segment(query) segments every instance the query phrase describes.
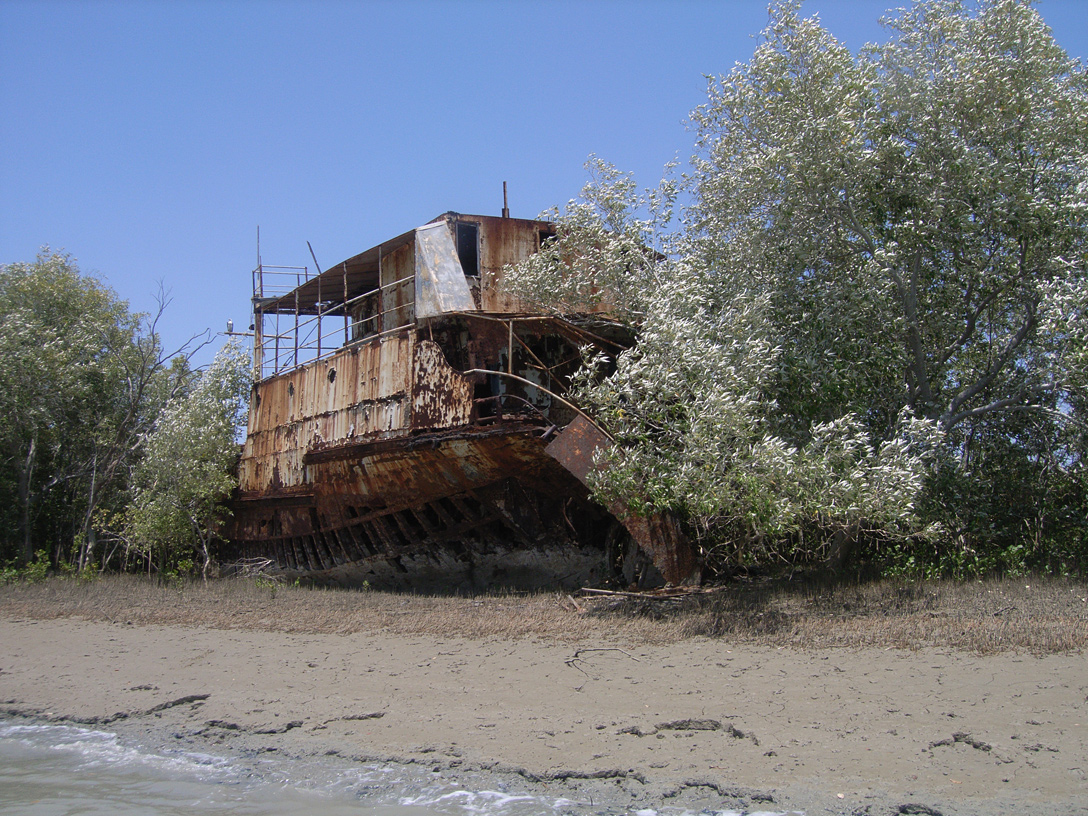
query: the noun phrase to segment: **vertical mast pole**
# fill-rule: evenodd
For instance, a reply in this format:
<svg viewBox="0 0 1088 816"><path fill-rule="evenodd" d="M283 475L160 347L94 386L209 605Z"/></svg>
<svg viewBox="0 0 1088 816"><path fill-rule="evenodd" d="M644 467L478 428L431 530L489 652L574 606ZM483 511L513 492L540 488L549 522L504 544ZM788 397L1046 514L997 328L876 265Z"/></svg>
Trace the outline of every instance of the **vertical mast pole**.
<svg viewBox="0 0 1088 816"><path fill-rule="evenodd" d="M263 378L263 278L263 269L261 261L260 244L260 229L257 225L257 265L254 273L252 306L253 312L253 371L255 381Z"/></svg>

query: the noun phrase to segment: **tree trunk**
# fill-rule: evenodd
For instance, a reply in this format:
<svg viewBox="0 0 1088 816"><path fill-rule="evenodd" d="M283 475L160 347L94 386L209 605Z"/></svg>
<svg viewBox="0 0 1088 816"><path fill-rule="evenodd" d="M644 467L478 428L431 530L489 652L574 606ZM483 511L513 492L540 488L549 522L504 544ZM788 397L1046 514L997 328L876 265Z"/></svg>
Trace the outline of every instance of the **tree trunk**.
<svg viewBox="0 0 1088 816"><path fill-rule="evenodd" d="M79 570L81 571L93 564L94 555L97 541L96 536L96 532L92 527L86 530L81 549L81 553L79 561Z"/></svg>
<svg viewBox="0 0 1088 816"><path fill-rule="evenodd" d="M826 562L827 567L834 573L840 573L850 561L857 542L858 525L852 524L838 530L833 534L832 542Z"/></svg>
<svg viewBox="0 0 1088 816"><path fill-rule="evenodd" d="M18 489L19 515L19 533L21 544L21 553L24 563L30 563L33 559L33 546L30 517L31 487L36 451L36 438L32 436L28 453L23 467L20 471Z"/></svg>
<svg viewBox="0 0 1088 816"><path fill-rule="evenodd" d="M91 481L88 494L88 503L79 537L81 544L78 567L81 572L92 562L96 540L91 523L95 509L97 505L98 493L97 477L98 473L98 456L96 452L92 461L91 476Z"/></svg>

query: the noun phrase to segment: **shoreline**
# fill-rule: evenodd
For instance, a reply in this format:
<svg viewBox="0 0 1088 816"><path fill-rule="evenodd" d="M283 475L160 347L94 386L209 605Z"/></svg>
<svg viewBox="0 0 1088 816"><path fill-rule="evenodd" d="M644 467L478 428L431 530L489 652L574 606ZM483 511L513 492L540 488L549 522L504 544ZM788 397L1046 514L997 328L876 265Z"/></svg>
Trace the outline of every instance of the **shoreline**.
<svg viewBox="0 0 1088 816"><path fill-rule="evenodd" d="M449 637L376 631L321 634L22 617L0 613L0 714L107 729L138 742L240 754L394 763L436 771L448 778L492 779L510 788L590 802L609 812L663 808L881 815L899 813L1088 815L1088 687L1082 654L971 654L951 649L787 648L696 638L672 644L639 644L598 636L567 642L537 638Z"/></svg>

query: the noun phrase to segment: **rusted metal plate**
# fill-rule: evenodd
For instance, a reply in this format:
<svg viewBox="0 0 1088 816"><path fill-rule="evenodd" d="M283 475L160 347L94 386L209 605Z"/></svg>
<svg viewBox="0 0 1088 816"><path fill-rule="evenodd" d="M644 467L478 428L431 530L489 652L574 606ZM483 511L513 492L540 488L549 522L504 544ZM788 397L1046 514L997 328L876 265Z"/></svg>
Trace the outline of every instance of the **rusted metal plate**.
<svg viewBox="0 0 1088 816"><path fill-rule="evenodd" d="M594 468L594 459L598 451L607 448L610 444L608 438L601 429L584 417L578 415L546 448L546 453L555 459L585 485L588 475Z"/></svg>
<svg viewBox="0 0 1088 816"><path fill-rule="evenodd" d="M444 222L440 222L416 229L415 284L415 312L417 318L435 317L447 313L461 311L474 311L476 307L458 257L457 249L449 229Z"/></svg>
<svg viewBox="0 0 1088 816"><path fill-rule="evenodd" d="M679 585L698 583L701 577L699 561L696 551L684 534L677 520L669 514L636 515L621 503L615 501L608 508L624 526L670 584ZM584 417L578 415L547 447L545 451L585 485L589 474L598 466L595 461L599 452L606 449L612 444L603 431Z"/></svg>
<svg viewBox="0 0 1088 816"><path fill-rule="evenodd" d="M353 438L386 434L410 426L414 336L407 333L372 339L290 373L256 383L251 398L249 429L239 468L240 489L244 492L301 485L309 481L302 460L307 449Z"/></svg>
<svg viewBox="0 0 1088 816"><path fill-rule="evenodd" d="M260 555L274 558L288 576L297 575L328 583L445 592L456 590L478 591L499 586L527 589L558 586L571 588L599 582L608 576L602 546L609 521L599 508L587 502L576 505L569 499L557 500L534 491L510 478L487 486L414 503L411 507L379 508L360 514L343 513L330 528L311 524L315 516L303 508L275 510L278 514L290 513L294 519L272 519L262 527L280 534L260 541L236 543L235 556Z"/></svg>
<svg viewBox="0 0 1088 816"><path fill-rule="evenodd" d="M422 340L416 346L414 377L412 397L412 428L416 430L459 427L468 425L471 421L473 390L473 380L450 367L438 345L428 340Z"/></svg>
<svg viewBox="0 0 1088 816"><path fill-rule="evenodd" d="M650 558L669 584L676 586L697 585L701 579L701 563L694 548L675 517L667 513L660 513L647 516L637 516L619 506L613 506L614 512L642 549Z"/></svg>
<svg viewBox="0 0 1088 816"><path fill-rule="evenodd" d="M380 301L381 311L379 323L381 332L391 331L414 322L415 276L415 259L414 244L399 246L381 260L381 292Z"/></svg>
<svg viewBox="0 0 1088 816"><path fill-rule="evenodd" d="M481 307L484 311L504 313L525 313L529 311L528 306L511 295L502 288L501 283L504 267L512 262L526 258L538 251L540 232L551 232L552 226L545 222L495 218L480 219L481 229L480 263L481 269Z"/></svg>

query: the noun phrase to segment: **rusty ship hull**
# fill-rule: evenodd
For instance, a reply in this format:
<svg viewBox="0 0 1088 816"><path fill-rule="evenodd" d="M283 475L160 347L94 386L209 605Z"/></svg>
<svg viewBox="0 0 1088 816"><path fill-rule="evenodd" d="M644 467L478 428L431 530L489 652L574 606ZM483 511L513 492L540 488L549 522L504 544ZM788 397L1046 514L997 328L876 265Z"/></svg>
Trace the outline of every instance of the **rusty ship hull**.
<svg viewBox="0 0 1088 816"><path fill-rule="evenodd" d="M585 484L595 453L608 439L562 395L586 344L616 350L630 339L603 314L567 318L529 314L500 291L502 268L534 252L551 230L547 222L449 214L314 276L295 274L297 286L270 294L263 278L255 288L255 361L259 377L254 385L225 560L268 558L285 575L334 584L434 591L477 591L489 588L574 587L611 581L684 582L697 575L693 556L675 525L661 519L639 519L593 501Z"/></svg>
<svg viewBox="0 0 1088 816"><path fill-rule="evenodd" d="M324 449L306 458L314 479L314 490L242 499L238 504L239 522L249 530L240 557L272 557L287 576L302 576L325 583L432 591L477 591L489 588L571 587L598 583L607 577L608 547L617 545L616 521L590 500L584 487L546 453L539 426L512 424L502 427L419 436L398 444L358 443Z"/></svg>

